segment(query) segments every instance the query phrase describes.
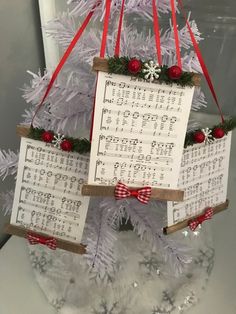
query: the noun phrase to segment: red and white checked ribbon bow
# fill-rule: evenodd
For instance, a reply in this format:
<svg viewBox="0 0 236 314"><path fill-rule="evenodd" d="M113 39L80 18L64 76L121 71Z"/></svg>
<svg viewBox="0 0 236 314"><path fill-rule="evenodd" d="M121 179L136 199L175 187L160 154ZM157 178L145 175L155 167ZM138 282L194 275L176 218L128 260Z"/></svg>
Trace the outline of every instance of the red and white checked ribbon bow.
<svg viewBox="0 0 236 314"><path fill-rule="evenodd" d="M191 231L195 231L197 227L205 221L210 219L212 218L214 213L213 208L210 207L206 209L204 214L201 215L194 219L189 221L188 225Z"/></svg>
<svg viewBox="0 0 236 314"><path fill-rule="evenodd" d="M136 197L141 203L146 204L149 202L151 195L151 187L145 187L134 190L129 189L126 185L120 182L118 182L115 188L115 198L118 200L129 197Z"/></svg>
<svg viewBox="0 0 236 314"><path fill-rule="evenodd" d="M56 250L57 246L57 242L55 238L47 238L36 234L30 233L28 233L27 236L27 238L30 244L33 245L40 244L45 245L49 248L53 250Z"/></svg>

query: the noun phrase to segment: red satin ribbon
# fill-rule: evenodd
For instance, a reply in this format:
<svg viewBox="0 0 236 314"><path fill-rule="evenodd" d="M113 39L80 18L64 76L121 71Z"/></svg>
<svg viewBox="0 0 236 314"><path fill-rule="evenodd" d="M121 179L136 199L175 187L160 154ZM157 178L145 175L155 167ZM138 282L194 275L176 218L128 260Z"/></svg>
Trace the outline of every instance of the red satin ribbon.
<svg viewBox="0 0 236 314"><path fill-rule="evenodd" d="M182 69L182 65L181 56L180 47L179 38L177 22L176 18L175 5L175 0L170 0L171 3L172 19L174 34L176 50L177 62L178 66Z"/></svg>
<svg viewBox="0 0 236 314"><path fill-rule="evenodd" d="M206 79L211 92L217 106L219 113L221 117L222 123L224 123L224 117L214 88L209 72L205 63L201 52L198 44L196 40L193 32L187 18L183 5L182 0L178 0L178 2L182 12L182 14L186 22L187 27L189 31L190 35L193 45L195 51L197 56L203 72Z"/></svg>
<svg viewBox="0 0 236 314"><path fill-rule="evenodd" d="M31 125L33 126L33 124L35 117L42 106L43 106L44 102L48 95L57 77L68 58L84 31L91 19L97 6L101 5L101 0L98 0L97 2L87 16L78 31L70 44L64 54L56 68L51 78L45 93L40 103L37 108L33 117Z"/></svg>
<svg viewBox="0 0 236 314"><path fill-rule="evenodd" d="M122 3L120 16L118 29L116 42L115 51L115 56L119 57L120 53L120 49L121 35L122 28L123 22L124 12L125 4L125 0L122 0Z"/></svg>
<svg viewBox="0 0 236 314"><path fill-rule="evenodd" d="M159 20L157 11L156 0L152 0L153 11L153 15L154 29L155 38L157 53L158 61L159 65L162 65L162 57L161 48L160 33Z"/></svg>
<svg viewBox="0 0 236 314"><path fill-rule="evenodd" d="M107 37L109 24L110 15L111 5L111 0L106 0L106 7L103 30L102 40L101 44L100 55L101 58L104 58L106 50Z"/></svg>

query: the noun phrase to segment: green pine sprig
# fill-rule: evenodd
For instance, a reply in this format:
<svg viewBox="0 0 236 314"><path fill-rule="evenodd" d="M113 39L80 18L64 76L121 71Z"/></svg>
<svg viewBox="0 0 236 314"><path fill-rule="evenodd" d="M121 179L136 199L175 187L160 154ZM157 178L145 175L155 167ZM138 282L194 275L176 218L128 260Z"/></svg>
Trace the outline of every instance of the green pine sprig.
<svg viewBox="0 0 236 314"><path fill-rule="evenodd" d="M84 154L90 152L91 146L91 145L90 141L84 138L75 139L75 138L70 137L66 137L63 139L70 141L72 145L72 152L76 152L80 154ZM35 128L31 127L30 130L28 137L33 139L42 141L42 136L45 131L44 129L40 128ZM54 135L56 135L57 134L52 131L48 131L50 132Z"/></svg>
<svg viewBox="0 0 236 314"><path fill-rule="evenodd" d="M236 128L236 117L232 117L223 122L213 126L213 127L209 129L213 132L210 133L213 133L216 128L220 128L223 129L226 135L231 131ZM184 148L185 147L191 146L197 143L195 141L194 138L194 134L199 131L201 131L201 129L196 129L196 130L189 132L186 133Z"/></svg>
<svg viewBox="0 0 236 314"><path fill-rule="evenodd" d="M136 74L134 74L130 73L128 69L128 62L134 58L126 57L115 57L117 56L108 58L108 63L109 73L111 73L123 75L128 75L138 77L144 79L145 79L145 74L142 70L146 67L143 65L151 60L146 61L138 60L141 62L142 66L141 71ZM172 80L174 79L169 78L168 73L168 67L166 66L162 66L160 67L161 71L158 81L168 84L176 83L184 87L185 86L193 86L192 76L195 74L187 72L183 72L181 77L178 79Z"/></svg>

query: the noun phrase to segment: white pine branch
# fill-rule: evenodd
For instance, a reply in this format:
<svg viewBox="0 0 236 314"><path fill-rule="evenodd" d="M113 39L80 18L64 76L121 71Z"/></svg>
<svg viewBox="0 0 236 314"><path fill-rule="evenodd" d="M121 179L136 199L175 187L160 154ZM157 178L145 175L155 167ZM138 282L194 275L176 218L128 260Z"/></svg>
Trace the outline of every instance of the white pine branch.
<svg viewBox="0 0 236 314"><path fill-rule="evenodd" d="M37 115L34 121L34 125L60 132L72 136L78 128L78 126L89 127L91 122L91 114L93 106L94 98L93 92L95 88L95 76L87 72L83 78L83 76L79 79L80 75L76 72L72 71L72 72L65 74L58 79L48 96L45 104ZM31 85L25 86L23 90L24 92L23 96L27 103L31 103L33 107L25 110L23 117L24 119L23 123L29 125L32 121L35 109L40 102L48 85L49 79L49 73L47 73L42 77L40 73L36 74L29 72L33 77Z"/></svg>
<svg viewBox="0 0 236 314"><path fill-rule="evenodd" d="M14 152L10 150L7 151L3 150L1 151L0 149L0 177L1 177L3 181L7 176L16 174L18 165L18 161L19 155Z"/></svg>
<svg viewBox="0 0 236 314"><path fill-rule="evenodd" d="M203 93L199 87L196 87L194 93L192 105L192 109L193 111L197 111L203 107L207 107L207 101L206 101L204 93Z"/></svg>
<svg viewBox="0 0 236 314"><path fill-rule="evenodd" d="M105 208L97 207L94 210L90 209L88 220L87 234L86 241L87 246L86 250L87 252L85 256L88 265L91 273L97 279L103 280L107 280L107 277L112 276L112 274L115 270L115 266L116 260L114 250L114 244L116 240L115 232L108 224L108 214Z"/></svg>
<svg viewBox="0 0 236 314"><path fill-rule="evenodd" d="M188 264L192 262L192 258L190 257L189 250L186 246L179 244L163 235L162 227L163 223L160 217L157 213L160 212L163 206L163 203L150 202L149 206L144 206L140 204L135 200L131 200L125 208L127 214L130 219L135 231L139 235L141 239L145 239L151 244L153 249L162 249L165 261L169 263L170 267L173 269L176 276L180 275L183 271L184 267ZM156 208L155 212L151 209Z"/></svg>
<svg viewBox="0 0 236 314"><path fill-rule="evenodd" d="M152 20L152 0L127 0L125 7L125 14L135 13ZM91 11L94 6L97 2L97 0L67 0L68 4L72 5L70 13L71 15L78 16L84 15ZM169 0L158 0L158 8L159 12L166 13L170 12L170 4ZM102 4L96 8L94 13L95 19L99 19L102 20L104 16L105 12L105 0L102 0ZM111 16L115 15L120 12L122 0L113 0L111 6Z"/></svg>
<svg viewBox="0 0 236 314"><path fill-rule="evenodd" d="M0 195L1 207L2 212L3 210L4 215L10 215L12 210L13 204L14 194L14 190L8 190L10 191L2 192Z"/></svg>
<svg viewBox="0 0 236 314"><path fill-rule="evenodd" d="M139 33L136 28L129 26L124 26L121 38L121 55L131 57L139 57L144 60L156 58L155 39L150 29L149 34ZM96 31L93 29L84 34L80 41L79 45L76 45L68 61L68 62L78 66L78 60L82 60L87 63L91 64L94 57L99 55L100 43L101 43L102 31ZM76 32L74 19L66 15L62 15L62 19L57 18L49 23L45 26L46 31L49 36L53 37L62 48L66 49L72 40ZM161 37L162 55L175 53L175 43L174 38L173 29L171 26ZM180 44L182 49L189 49L192 45L191 39L186 26L179 30L180 38ZM114 51L116 35L116 30L108 36L107 53L108 56L114 56ZM190 21L193 32L198 42L202 39L196 25L195 21Z"/></svg>

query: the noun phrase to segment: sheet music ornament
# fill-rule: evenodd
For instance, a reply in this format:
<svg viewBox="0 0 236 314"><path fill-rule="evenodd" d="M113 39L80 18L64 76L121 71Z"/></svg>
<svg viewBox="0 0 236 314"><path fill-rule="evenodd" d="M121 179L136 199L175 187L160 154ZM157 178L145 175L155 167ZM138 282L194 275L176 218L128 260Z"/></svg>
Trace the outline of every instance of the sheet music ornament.
<svg viewBox="0 0 236 314"><path fill-rule="evenodd" d="M111 5L111 0L95 1L82 24L69 45L49 81L48 74L44 77L34 75L32 86L25 91L25 99L33 103L33 118L27 110L27 126L21 125L17 129L21 139L17 178L11 220L6 228L6 232L26 238L33 234L29 241L81 254L87 253L85 257L91 270L103 275L110 273L116 268L115 243L117 233L122 229L120 224L130 222L132 228L150 247L150 252L161 247L179 274L186 259L180 257L184 250L178 250L177 244L164 235L202 223L207 224L207 218L228 208L227 193L228 171L232 130L236 127L236 118L224 118L216 93L196 40L198 30L193 31L179 0L179 9L186 22L185 31L180 39L176 16L175 0L171 0L167 11L171 12L173 27L167 35L171 53L163 58L166 52L161 45L167 38L161 38L156 1L148 1L149 17L153 16L153 36L145 37L147 48L143 48L143 37L127 28L128 36L137 42L132 48L126 47L124 55L120 56L124 13L126 9L125 0L116 6L116 11ZM188 128L190 109L201 106L201 101L197 101L201 79L200 74L195 73L198 68L192 60L180 56L186 45L179 46L186 35L189 47L189 38L218 109L221 120L217 125L195 128ZM93 16L104 9L104 24L101 40L100 56L94 55L96 50L84 32ZM110 15L121 8L116 36L114 56L106 58L106 54ZM10 158L9 165L5 172L15 174L17 161ZM78 60L83 61L85 66L77 70ZM93 57L93 72L86 72L90 65ZM164 65L163 60L174 60L173 64ZM82 46L76 46L82 35L84 41ZM209 217L205 212L208 207L212 209ZM67 61L68 69L62 70ZM69 59L74 48L75 55ZM99 41L93 40L94 46ZM85 42L88 50L84 49Z"/></svg>

